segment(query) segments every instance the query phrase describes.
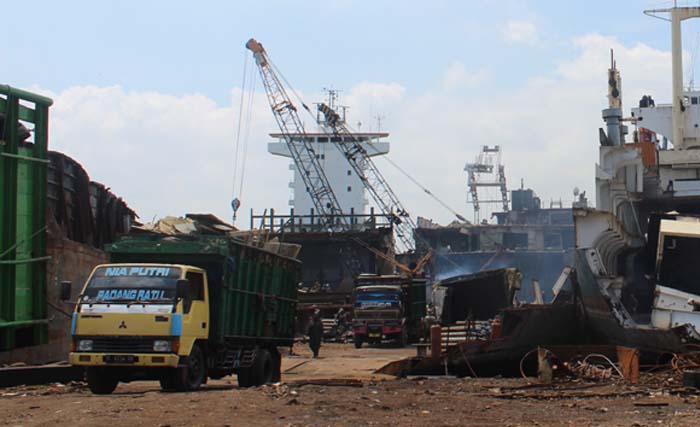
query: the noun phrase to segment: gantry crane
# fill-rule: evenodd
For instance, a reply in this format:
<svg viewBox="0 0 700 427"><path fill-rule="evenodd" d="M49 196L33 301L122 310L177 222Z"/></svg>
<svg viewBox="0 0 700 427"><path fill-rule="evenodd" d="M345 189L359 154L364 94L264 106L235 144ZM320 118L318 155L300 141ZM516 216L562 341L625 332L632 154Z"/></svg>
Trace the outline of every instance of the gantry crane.
<svg viewBox="0 0 700 427"><path fill-rule="evenodd" d="M246 44L246 48L252 51L263 82L269 103L295 165L299 171L311 200L320 218L331 228L347 229L351 225L347 217L343 215L341 207L331 187L312 144L308 139L304 137L306 133L302 122L293 103L272 67L267 54L261 43L251 38ZM303 102L302 107L310 111Z"/></svg>

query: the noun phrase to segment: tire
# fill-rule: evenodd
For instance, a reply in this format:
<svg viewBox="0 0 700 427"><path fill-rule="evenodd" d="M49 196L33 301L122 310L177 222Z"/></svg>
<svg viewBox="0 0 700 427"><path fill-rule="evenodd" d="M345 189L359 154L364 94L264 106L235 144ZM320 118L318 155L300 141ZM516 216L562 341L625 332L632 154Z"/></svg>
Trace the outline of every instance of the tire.
<svg viewBox="0 0 700 427"><path fill-rule="evenodd" d="M205 379L207 370L205 357L203 352L198 345L194 345L188 359L187 366L174 369L171 376L161 378L161 387L165 390L173 390L182 392L196 390L201 386Z"/></svg>
<svg viewBox="0 0 700 427"><path fill-rule="evenodd" d="M95 367L88 367L86 371L86 377L89 388L93 394L104 395L111 394L116 388L119 382L117 378L111 373L107 369Z"/></svg>
<svg viewBox="0 0 700 427"><path fill-rule="evenodd" d="M177 385L175 379L176 374L177 376L177 369L168 369L167 373L164 374L159 380L162 391L176 391Z"/></svg>
<svg viewBox="0 0 700 427"><path fill-rule="evenodd" d="M272 382L277 383L281 382L281 370L282 358L280 353L278 349L274 348L271 353L272 359L272 365L273 369Z"/></svg>
<svg viewBox="0 0 700 427"><path fill-rule="evenodd" d="M268 349L257 349L252 367L239 369L238 374L237 373L239 387L244 387L244 388L269 384L273 382L275 375L275 363L272 355ZM278 361L281 365L281 356Z"/></svg>
<svg viewBox="0 0 700 427"><path fill-rule="evenodd" d="M362 347L363 341L360 339L356 337L354 340L354 346L356 349L360 349Z"/></svg>
<svg viewBox="0 0 700 427"><path fill-rule="evenodd" d="M260 349L257 354L253 369L253 373L255 384L258 386L272 383L274 372L273 360L270 351L266 349Z"/></svg>
<svg viewBox="0 0 700 427"><path fill-rule="evenodd" d="M250 368L240 368L237 373L238 384L240 388L246 388L254 386L255 384L253 380L252 367Z"/></svg>

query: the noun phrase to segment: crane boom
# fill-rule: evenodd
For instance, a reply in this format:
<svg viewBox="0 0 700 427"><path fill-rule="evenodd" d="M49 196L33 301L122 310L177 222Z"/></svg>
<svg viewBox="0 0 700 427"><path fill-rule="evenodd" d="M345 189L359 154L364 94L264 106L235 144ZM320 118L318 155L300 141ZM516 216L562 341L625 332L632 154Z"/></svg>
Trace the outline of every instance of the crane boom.
<svg viewBox="0 0 700 427"><path fill-rule="evenodd" d="M341 151L354 171L360 179L374 201L384 214L389 216L394 226L396 236L406 250L415 249L413 232L417 226L373 161L363 145L347 127L342 119L332 108L325 104L319 104L318 109L325 117L325 123L331 127L336 134L345 136L335 143L336 147Z"/></svg>
<svg viewBox="0 0 700 427"><path fill-rule="evenodd" d="M285 140L294 163L297 168L316 211L326 224L333 227L339 226L345 230L351 225L345 216L320 163L313 146L305 136L305 129L295 107L271 65L267 53L262 44L251 38L246 44L246 48L252 51L264 85L268 100L274 116ZM309 110L307 106L302 103L303 108Z"/></svg>

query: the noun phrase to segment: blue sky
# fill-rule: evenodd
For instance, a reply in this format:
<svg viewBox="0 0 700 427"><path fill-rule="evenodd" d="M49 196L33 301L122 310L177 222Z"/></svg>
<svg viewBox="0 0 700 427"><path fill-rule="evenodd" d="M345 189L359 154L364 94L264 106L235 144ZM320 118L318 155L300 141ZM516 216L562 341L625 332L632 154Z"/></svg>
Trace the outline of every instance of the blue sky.
<svg viewBox="0 0 700 427"><path fill-rule="evenodd" d="M665 2L631 1L353 1L202 1L98 1L36 2L31 11L19 1L3 6L5 16L18 17L3 26L4 40L14 40L1 47L6 79L19 86L38 84L56 91L75 85L120 85L127 90L152 90L175 94L199 92L219 101L226 99L232 86L240 84L245 41L252 36L264 43L273 59L299 91L314 91L330 83L339 88L348 87L359 80L400 82L410 92L418 93L430 87L445 66L458 59L468 67L486 65L499 84L508 87L517 86L530 76L547 72L559 59L568 55L567 39L580 34L596 32L615 37L624 42L641 42L656 48L666 48L669 40L663 23L644 16L640 9ZM525 19L538 25L538 43L525 49L520 45L506 43L499 36L501 25L511 19Z"/></svg>
<svg viewBox="0 0 700 427"><path fill-rule="evenodd" d="M341 88L341 103L351 106L352 119L370 123L375 114L386 116L382 128L392 133L392 159L414 172L413 176L467 217L465 163L472 161L482 144L502 144L509 182L515 187L522 179L545 199L571 199L571 189L576 185L592 197L600 111L605 106L608 49L615 47L623 79L623 101L627 110L644 93L652 93L659 102L667 102L670 91L669 24L643 15L642 9L669 6L669 1L596 0L566 1L352 1L206 1L198 2L170 1L35 1L30 7L17 1L2 6L6 18L0 32L0 67L3 76L0 82L53 96L51 146L81 161L93 179L106 183L146 218L197 211L229 217L231 166L244 60L251 55L243 46L251 36L263 43L275 63L308 103L318 101L323 87ZM242 210L287 209L289 171L286 161L266 153L267 133L277 130L262 93L257 94L252 115L247 190ZM384 163L377 162L406 205L417 214L448 223L452 218ZM700 59L700 20L685 23L686 73ZM196 174L174 173L185 158L195 166ZM154 198L153 191L172 196ZM175 182L179 193L171 194Z"/></svg>

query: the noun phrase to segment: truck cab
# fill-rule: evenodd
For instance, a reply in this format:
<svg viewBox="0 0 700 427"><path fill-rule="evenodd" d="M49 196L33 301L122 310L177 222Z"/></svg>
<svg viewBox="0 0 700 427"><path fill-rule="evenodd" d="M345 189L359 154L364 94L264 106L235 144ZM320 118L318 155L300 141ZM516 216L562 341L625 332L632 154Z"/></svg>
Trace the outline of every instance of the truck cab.
<svg viewBox="0 0 700 427"><path fill-rule="evenodd" d="M378 344L384 341L393 341L404 346L420 337L422 320L425 315L425 291L426 281L422 279L415 279L394 275L378 275L362 274L356 280L356 285L353 291L353 308L354 312L353 331L355 348L360 348L363 343Z"/></svg>
<svg viewBox="0 0 700 427"><path fill-rule="evenodd" d="M210 327L207 276L204 270L194 266L174 264L104 264L96 267L89 277L81 292L74 311L71 326L72 341L70 359L72 365L87 367L87 384L94 393L103 394L111 393L120 381L143 379L159 379L163 388L183 390L198 388L206 378L206 361L204 355Z"/></svg>

